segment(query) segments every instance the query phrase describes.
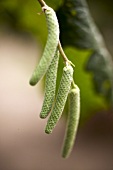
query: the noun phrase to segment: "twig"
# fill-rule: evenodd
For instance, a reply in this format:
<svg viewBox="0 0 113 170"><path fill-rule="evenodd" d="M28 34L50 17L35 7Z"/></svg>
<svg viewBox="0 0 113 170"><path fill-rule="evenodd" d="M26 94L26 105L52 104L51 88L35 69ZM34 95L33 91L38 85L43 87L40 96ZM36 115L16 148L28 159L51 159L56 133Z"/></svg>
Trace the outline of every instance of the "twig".
<svg viewBox="0 0 113 170"><path fill-rule="evenodd" d="M65 54L61 45L60 41L59 40L58 47L59 51L65 62L65 63L73 65L75 68L75 65L70 61L68 59Z"/></svg>
<svg viewBox="0 0 113 170"><path fill-rule="evenodd" d="M58 47L59 51L63 58L65 62L68 62L69 61L65 54L61 45L60 41L59 40Z"/></svg>
<svg viewBox="0 0 113 170"><path fill-rule="evenodd" d="M39 4L40 2L41 7L46 6L47 6L45 2L42 0L38 0Z"/></svg>

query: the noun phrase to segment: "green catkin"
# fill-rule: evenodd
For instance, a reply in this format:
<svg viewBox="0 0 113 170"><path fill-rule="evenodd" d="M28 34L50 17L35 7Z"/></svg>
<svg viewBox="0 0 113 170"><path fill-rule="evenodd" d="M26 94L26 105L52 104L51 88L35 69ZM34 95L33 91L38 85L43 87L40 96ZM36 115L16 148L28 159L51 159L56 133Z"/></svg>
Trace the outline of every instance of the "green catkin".
<svg viewBox="0 0 113 170"><path fill-rule="evenodd" d="M51 64L48 69L46 76L45 89L45 93L44 100L42 108L40 115L40 118L46 118L51 110L54 100L55 96L56 85L57 73L58 66L59 56L59 50L57 49L54 57L51 63Z"/></svg>
<svg viewBox="0 0 113 170"><path fill-rule="evenodd" d="M64 67L62 76L60 84L58 91L57 98L56 96L56 101L50 116L47 123L45 130L45 133L49 134L52 133L53 130L61 116L66 102L67 98L71 85L71 83L73 79L73 69L71 65L68 65Z"/></svg>
<svg viewBox="0 0 113 170"><path fill-rule="evenodd" d="M74 145L74 143L76 136L78 126L79 122L80 112L80 91L78 87L76 85L75 88L71 89L69 95L69 113L68 118L67 127L65 135L63 147L62 152L62 157L66 158L69 157L70 154Z"/></svg>
<svg viewBox="0 0 113 170"><path fill-rule="evenodd" d="M47 6L46 6L42 7L42 8L46 16L47 25L48 27L48 36L46 45L41 59L40 60L39 64L38 64L33 73L29 83L31 84L29 85L36 85L40 79L44 76L48 69L55 54L57 46L58 46L59 36L59 26L57 18L55 13L53 9Z"/></svg>

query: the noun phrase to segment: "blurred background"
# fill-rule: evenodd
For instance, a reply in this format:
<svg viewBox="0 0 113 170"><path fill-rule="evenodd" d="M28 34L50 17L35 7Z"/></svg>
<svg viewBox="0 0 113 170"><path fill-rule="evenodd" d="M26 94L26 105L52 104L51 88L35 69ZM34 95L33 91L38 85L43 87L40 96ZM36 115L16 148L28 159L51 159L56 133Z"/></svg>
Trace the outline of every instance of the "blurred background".
<svg viewBox="0 0 113 170"><path fill-rule="evenodd" d="M52 135L45 134L44 130L47 119L41 120L39 116L43 100L44 90L44 80L40 81L37 86L33 87L29 86L29 80L32 73L41 56L44 47L46 42L47 34L46 24L44 15L38 15L36 14L42 10L36 0L23 0L0 0L0 75L1 79L0 86L0 170L70 170L113 170L113 116L107 100L103 96L96 93L92 79L92 74L85 71L85 65L88 60L90 52L89 50L79 50L76 48L69 47L65 48L65 52L74 63L76 67L75 80L81 90L81 117L77 137L74 148L70 157L65 160L61 157L61 151L66 124L66 120L65 117L61 118ZM113 0L94 0L88 0L89 9L93 17L103 36L107 46L112 56L113 56L113 10L112 11L113 4ZM62 3L62 1L52 0L53 1L46 0L47 4L57 10ZM60 58L59 71L59 75L61 75L62 73L63 62ZM61 80L59 76L57 81ZM72 57L76 55L76 59Z"/></svg>

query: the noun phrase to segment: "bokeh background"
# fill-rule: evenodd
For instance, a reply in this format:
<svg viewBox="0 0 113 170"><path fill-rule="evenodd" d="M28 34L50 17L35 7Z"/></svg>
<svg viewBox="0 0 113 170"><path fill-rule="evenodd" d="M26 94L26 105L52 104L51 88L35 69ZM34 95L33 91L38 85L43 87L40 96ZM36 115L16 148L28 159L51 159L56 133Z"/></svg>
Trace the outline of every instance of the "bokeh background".
<svg viewBox="0 0 113 170"><path fill-rule="evenodd" d="M78 130L77 139L71 155L66 161L61 157L61 151L63 140L66 124L65 116L60 120L52 135L46 135L44 132L45 125L47 120L40 120L39 115L43 101L44 89L44 80L40 81L38 85L34 87L29 86L29 79L36 64L39 60L46 42L47 32L45 20L45 16L43 14L39 16L37 13L41 11L40 5L38 4L36 0L32 1L28 0L23 1L21 0L0 0L0 75L1 79L0 86L0 170L70 170L113 170L113 117L112 112L108 105L107 101L103 97L96 93L92 83L91 74L85 71L84 66L88 59L89 51L83 51L71 48L66 48L65 51L68 56L73 55L80 57L73 60L76 66L76 81L81 90L81 123ZM89 9L105 40L107 46L111 54L113 55L113 9L112 11L113 4L113 0L102 0L98 1L88 0ZM56 10L63 1L50 0L45 1ZM63 65L61 59L60 63L59 74L60 76Z"/></svg>

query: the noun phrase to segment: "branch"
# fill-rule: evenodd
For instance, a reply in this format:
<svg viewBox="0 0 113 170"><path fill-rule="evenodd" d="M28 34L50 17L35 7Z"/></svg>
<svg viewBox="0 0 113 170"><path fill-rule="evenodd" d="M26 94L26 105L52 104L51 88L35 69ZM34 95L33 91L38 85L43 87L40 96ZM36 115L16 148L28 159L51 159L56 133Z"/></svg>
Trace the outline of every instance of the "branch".
<svg viewBox="0 0 113 170"><path fill-rule="evenodd" d="M65 54L61 45L60 40L59 40L58 44L58 48L60 53L64 60L66 64L70 64L74 67L76 66L70 61L68 59Z"/></svg>
<svg viewBox="0 0 113 170"><path fill-rule="evenodd" d="M40 2L41 7L46 6L47 6L45 2L42 0L38 0L39 4Z"/></svg>

